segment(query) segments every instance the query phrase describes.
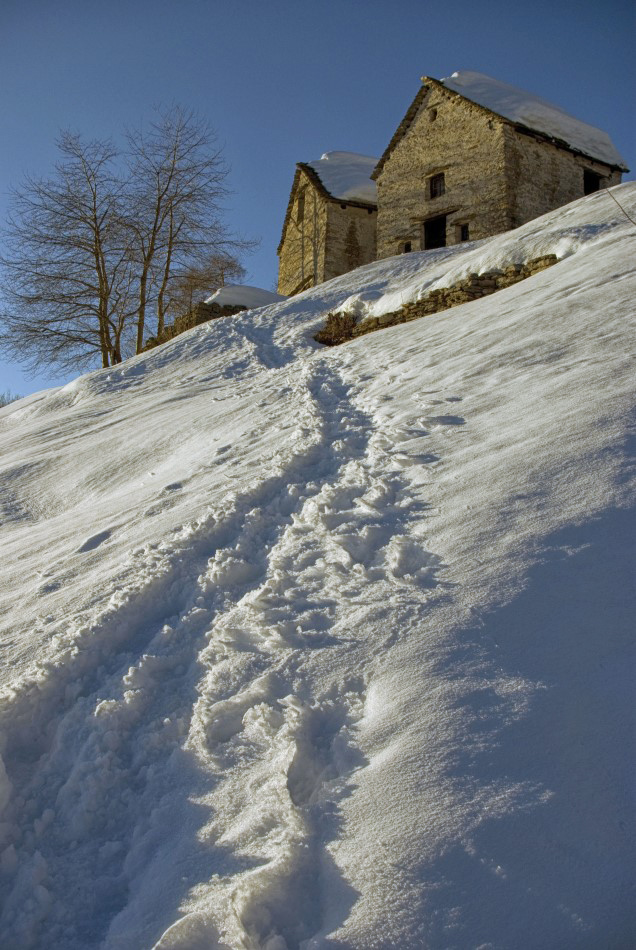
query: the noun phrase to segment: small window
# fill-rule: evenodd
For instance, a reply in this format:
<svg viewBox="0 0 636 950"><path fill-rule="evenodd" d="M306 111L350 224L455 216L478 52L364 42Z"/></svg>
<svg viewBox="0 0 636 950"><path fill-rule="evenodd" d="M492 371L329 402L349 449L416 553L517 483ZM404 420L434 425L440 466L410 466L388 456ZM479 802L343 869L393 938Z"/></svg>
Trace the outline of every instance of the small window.
<svg viewBox="0 0 636 950"><path fill-rule="evenodd" d="M373 214L374 209L372 208L368 208L368 214Z"/></svg>
<svg viewBox="0 0 636 950"><path fill-rule="evenodd" d="M412 241L405 241L400 244L399 253L407 253L411 252L412 248Z"/></svg>
<svg viewBox="0 0 636 950"><path fill-rule="evenodd" d="M584 194L587 195L599 191L601 184L601 176L586 169L584 171Z"/></svg>
<svg viewBox="0 0 636 950"><path fill-rule="evenodd" d="M460 224L456 226L456 238L458 243L470 241L469 232L469 224Z"/></svg>
<svg viewBox="0 0 636 950"><path fill-rule="evenodd" d="M305 203L305 188L298 194L297 213L297 222L301 223L304 219Z"/></svg>
<svg viewBox="0 0 636 950"><path fill-rule="evenodd" d="M341 209L346 210L347 206L346 203L341 203L340 206Z"/></svg>
<svg viewBox="0 0 636 950"><path fill-rule="evenodd" d="M430 198L433 199L442 196L445 192L445 177L443 173L434 175L430 178L429 189Z"/></svg>
<svg viewBox="0 0 636 950"><path fill-rule="evenodd" d="M437 116L437 109L434 108L429 111L429 121L433 122L434 121L436 120Z"/></svg>

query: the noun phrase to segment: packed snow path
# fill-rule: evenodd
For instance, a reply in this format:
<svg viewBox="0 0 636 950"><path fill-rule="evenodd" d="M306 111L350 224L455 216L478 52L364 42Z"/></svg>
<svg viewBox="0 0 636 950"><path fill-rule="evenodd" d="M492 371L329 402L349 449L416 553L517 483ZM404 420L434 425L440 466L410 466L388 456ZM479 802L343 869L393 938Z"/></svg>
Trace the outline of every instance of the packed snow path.
<svg viewBox="0 0 636 950"><path fill-rule="evenodd" d="M7 948L138 950L381 948L627 947L633 934L628 729L631 718L634 524L627 439L632 396L629 317L636 239L607 196L592 197L492 242L379 263L272 308L201 328L142 358L3 410L0 423L6 461L1 481L6 560L19 568L0 592L11 626L3 647L11 673L2 706L1 940ZM311 343L311 333L336 302L377 309L453 273L537 253L537 249L571 259L489 299L326 352ZM616 193L634 206L634 191L624 186Z"/></svg>

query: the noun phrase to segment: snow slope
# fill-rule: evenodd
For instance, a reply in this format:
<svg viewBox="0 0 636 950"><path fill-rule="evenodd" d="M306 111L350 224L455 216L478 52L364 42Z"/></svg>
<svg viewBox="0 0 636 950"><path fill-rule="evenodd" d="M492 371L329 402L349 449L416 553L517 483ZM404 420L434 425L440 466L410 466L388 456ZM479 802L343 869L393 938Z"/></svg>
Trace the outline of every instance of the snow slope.
<svg viewBox="0 0 636 950"><path fill-rule="evenodd" d="M504 117L566 142L571 146L589 156L627 170L624 160L616 149L607 133L570 115L551 102L480 73L471 71L458 71L442 81L448 88Z"/></svg>
<svg viewBox="0 0 636 950"><path fill-rule="evenodd" d="M318 175L328 192L334 197L346 200L355 200L373 203L377 203L377 190L376 183L370 177L378 161L377 158L350 152L338 151L331 151L323 154L320 159L312 161L308 163Z"/></svg>
<svg viewBox="0 0 636 950"><path fill-rule="evenodd" d="M247 285L224 285L205 299L205 303L217 303L221 306L244 306L251 309L286 300L285 296L260 288Z"/></svg>
<svg viewBox="0 0 636 950"><path fill-rule="evenodd" d="M633 313L636 230L604 191L490 241L387 259L260 310L206 324L114 369L95 372L0 410L2 677L0 799L0 945L9 948L136 950L294 950L627 948L635 944L633 772ZM565 257L554 267L490 297L332 349L321 349L310 337L329 311L345 304L390 309L448 273L537 256L538 251ZM632 216L636 213L636 184L612 190Z"/></svg>

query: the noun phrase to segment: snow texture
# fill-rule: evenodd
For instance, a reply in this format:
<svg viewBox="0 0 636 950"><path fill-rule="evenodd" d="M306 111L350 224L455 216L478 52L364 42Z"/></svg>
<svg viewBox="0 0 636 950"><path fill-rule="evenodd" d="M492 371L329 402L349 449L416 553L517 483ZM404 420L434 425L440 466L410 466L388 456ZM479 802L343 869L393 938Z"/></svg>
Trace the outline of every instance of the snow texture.
<svg viewBox="0 0 636 950"><path fill-rule="evenodd" d="M627 170L624 160L617 151L607 133L570 115L552 103L529 93L480 73L471 71L458 71L441 81L448 87L470 100L512 121L566 142L573 148L591 157L611 165L615 165Z"/></svg>
<svg viewBox="0 0 636 950"><path fill-rule="evenodd" d="M287 299L285 296L260 288L247 285L224 285L216 290L213 294L205 299L205 303L216 303L222 306L244 306L250 309L258 308Z"/></svg>
<svg viewBox="0 0 636 950"><path fill-rule="evenodd" d="M377 200L377 192L376 183L370 177L378 161L378 158L342 151L331 151L323 154L320 159L307 163L318 175L325 188L333 197L345 200L366 202L376 204Z"/></svg>
<svg viewBox="0 0 636 950"><path fill-rule="evenodd" d="M599 192L490 241L379 261L285 301L200 326L143 355L0 409L2 692L0 699L0 946L46 950L422 950L593 950L636 946L633 816L634 548L633 317L636 231L607 192ZM528 259L555 252L561 263L492 296L334 348L321 348L311 336L343 303L381 311L456 273ZM634 217L636 184L611 191Z"/></svg>

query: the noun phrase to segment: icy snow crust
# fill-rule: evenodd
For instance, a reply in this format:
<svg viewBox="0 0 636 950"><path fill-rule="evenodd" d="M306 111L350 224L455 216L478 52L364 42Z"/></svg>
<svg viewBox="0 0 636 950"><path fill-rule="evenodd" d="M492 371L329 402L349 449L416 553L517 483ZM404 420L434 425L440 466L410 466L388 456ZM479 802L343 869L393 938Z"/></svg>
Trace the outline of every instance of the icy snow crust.
<svg viewBox="0 0 636 950"><path fill-rule="evenodd" d="M574 148L593 158L626 169L625 162L606 133L570 115L548 101L478 72L468 71L458 71L442 81L448 88L504 117L566 142Z"/></svg>
<svg viewBox="0 0 636 950"><path fill-rule="evenodd" d="M354 200L372 203L377 203L377 190L375 181L371 180L370 176L378 162L378 158L342 151L331 151L323 154L320 159L307 163L315 170L328 192L334 197L346 200Z"/></svg>
<svg viewBox="0 0 636 950"><path fill-rule="evenodd" d="M222 306L244 306L250 309L258 308L287 299L285 296L260 288L247 285L225 285L219 288L211 295L205 299L205 303L216 303Z"/></svg>
<svg viewBox="0 0 636 950"><path fill-rule="evenodd" d="M636 530L630 474L635 230L606 193L599 193L482 244L402 256L367 266L282 303L202 326L116 369L99 371L0 410L2 534L0 605L4 617L0 789L1 946L52 950L405 948L531 950L633 946L636 938L633 895L633 547ZM357 296L360 307L390 308L438 281L551 252L564 256L559 265L490 297L326 351L310 339L328 312ZM634 216L636 185L627 183L613 192Z"/></svg>

